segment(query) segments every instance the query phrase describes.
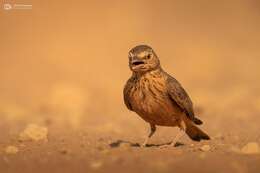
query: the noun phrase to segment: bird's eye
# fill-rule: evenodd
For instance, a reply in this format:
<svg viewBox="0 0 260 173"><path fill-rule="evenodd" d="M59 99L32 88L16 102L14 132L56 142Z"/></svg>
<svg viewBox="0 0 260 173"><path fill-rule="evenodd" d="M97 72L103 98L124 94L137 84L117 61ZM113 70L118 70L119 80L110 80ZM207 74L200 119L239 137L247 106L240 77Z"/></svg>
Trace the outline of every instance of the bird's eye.
<svg viewBox="0 0 260 173"><path fill-rule="evenodd" d="M147 59L150 59L151 58L151 54L148 54L147 57Z"/></svg>

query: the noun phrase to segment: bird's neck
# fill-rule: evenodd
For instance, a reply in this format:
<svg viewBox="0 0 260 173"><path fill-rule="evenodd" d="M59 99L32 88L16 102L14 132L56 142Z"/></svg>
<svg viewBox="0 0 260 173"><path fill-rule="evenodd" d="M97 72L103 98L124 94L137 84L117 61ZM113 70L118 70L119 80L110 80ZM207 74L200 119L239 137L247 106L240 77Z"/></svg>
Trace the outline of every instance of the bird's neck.
<svg viewBox="0 0 260 173"><path fill-rule="evenodd" d="M164 71L163 70L160 66L155 69L149 70L150 71L140 72L133 72L133 77L138 78L140 78L144 76L151 75L155 75L160 74Z"/></svg>

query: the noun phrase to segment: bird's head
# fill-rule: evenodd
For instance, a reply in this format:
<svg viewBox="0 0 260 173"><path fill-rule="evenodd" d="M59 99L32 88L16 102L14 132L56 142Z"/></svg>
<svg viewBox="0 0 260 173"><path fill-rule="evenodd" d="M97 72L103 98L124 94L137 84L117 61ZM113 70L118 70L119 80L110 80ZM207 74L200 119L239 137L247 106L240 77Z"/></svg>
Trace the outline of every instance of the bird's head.
<svg viewBox="0 0 260 173"><path fill-rule="evenodd" d="M133 48L129 51L129 65L130 69L134 72L145 72L153 70L158 68L159 66L160 68L160 63L159 59L155 53L152 48L146 45L140 45Z"/></svg>

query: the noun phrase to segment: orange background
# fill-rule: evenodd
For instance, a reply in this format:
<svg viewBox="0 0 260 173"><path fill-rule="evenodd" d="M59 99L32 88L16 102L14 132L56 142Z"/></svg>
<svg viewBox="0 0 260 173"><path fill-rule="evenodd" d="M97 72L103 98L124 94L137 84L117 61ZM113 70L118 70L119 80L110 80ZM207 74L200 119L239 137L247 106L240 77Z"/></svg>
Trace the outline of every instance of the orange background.
<svg viewBox="0 0 260 173"><path fill-rule="evenodd" d="M33 10L1 10L0 75L0 100L3 108L15 106L28 110L46 108L50 104L61 105L61 109L70 107L85 114L99 113L106 112L106 116L120 117L127 111L123 104L122 91L125 82L131 74L128 68L128 60L127 55L130 48L139 44L147 44L153 47L160 58L163 68L177 78L189 92L196 105L208 105L218 99L225 103L227 96L242 92L246 92L258 97L257 89L260 85L258 81L260 73L259 69L260 61L260 3L256 0L205 1L201 0L195 2L179 0L151 1L119 1L114 0L106 1L16 1L6 1L2 3L33 4Z"/></svg>

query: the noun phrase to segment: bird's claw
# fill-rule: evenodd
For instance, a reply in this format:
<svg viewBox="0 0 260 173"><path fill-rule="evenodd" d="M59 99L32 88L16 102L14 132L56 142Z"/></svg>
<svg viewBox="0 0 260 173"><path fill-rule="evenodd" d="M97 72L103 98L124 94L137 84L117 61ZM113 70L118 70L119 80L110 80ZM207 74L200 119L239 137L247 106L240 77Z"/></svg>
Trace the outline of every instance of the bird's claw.
<svg viewBox="0 0 260 173"><path fill-rule="evenodd" d="M168 144L166 144L164 145L159 146L160 149L164 149L172 146Z"/></svg>
<svg viewBox="0 0 260 173"><path fill-rule="evenodd" d="M160 149L168 148L171 147L175 147L177 143L178 142L172 142L172 143L159 146Z"/></svg>
<svg viewBox="0 0 260 173"><path fill-rule="evenodd" d="M144 143L143 144L142 143L140 147L143 148L147 147L147 145L148 144Z"/></svg>

